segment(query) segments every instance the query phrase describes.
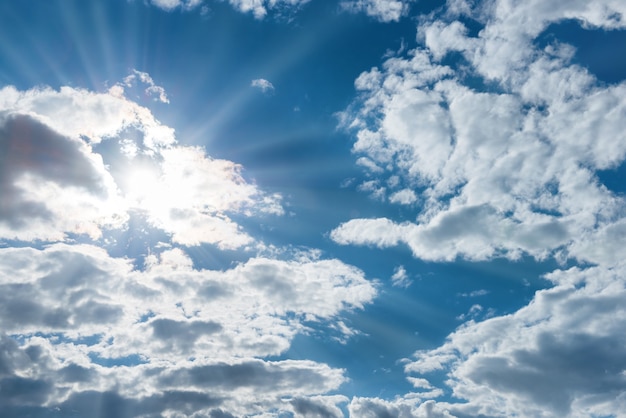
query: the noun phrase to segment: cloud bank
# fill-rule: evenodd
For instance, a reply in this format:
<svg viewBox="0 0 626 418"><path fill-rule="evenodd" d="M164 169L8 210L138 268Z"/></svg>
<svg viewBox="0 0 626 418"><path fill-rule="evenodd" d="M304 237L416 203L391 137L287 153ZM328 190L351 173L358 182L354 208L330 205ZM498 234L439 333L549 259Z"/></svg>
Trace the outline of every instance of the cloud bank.
<svg viewBox="0 0 626 418"><path fill-rule="evenodd" d="M238 416L274 411L315 411L315 407L337 412L335 403L346 399L323 396L346 381L344 370L307 360L268 360L287 351L296 335L308 332L312 323L352 335L340 316L345 312L365 307L377 294L376 284L365 279L363 272L338 260L320 258L317 251L294 254L277 248L273 257L261 255L268 246L247 233L232 217L282 216L281 196L265 193L243 175L241 165L209 157L202 148L179 144L172 129L161 124L148 109L126 98L124 88L138 82L157 87L148 74L137 71L104 93L64 87L58 90L43 87L22 92L10 86L0 90L0 239L0 388L0 409L5 417L34 416L132 417L141 416ZM221 271L195 267L188 248L201 245L218 250L240 251L244 260ZM133 237L152 234L156 238L131 248ZM160 88L152 91L160 98L168 97Z"/></svg>
<svg viewBox="0 0 626 418"><path fill-rule="evenodd" d="M417 257L430 260L452 260L458 256L479 261L500 255L514 259L525 253L540 259L559 251L563 256L593 262L595 257L580 250L578 236L593 237L621 222L625 200L600 183L596 172L620 166L626 154L625 84L602 85L584 68L571 63L573 48L553 42L540 50L533 40L552 22L575 17L590 26L608 29L625 24L616 18L600 19L598 7L570 5L547 11L523 7L514 8L501 1L467 10L462 16L453 12L470 7L461 2L450 2L446 19L425 20L417 30L424 46L412 51L409 58L391 58L381 67L362 74L355 83L362 96L343 116L345 124L356 131L355 153L367 160L373 178L364 188L394 203L421 201L417 222L397 223L384 219L353 219L331 232L337 243L371 244L383 247L405 243ZM461 19L473 18L485 24L478 36L470 36ZM447 56L460 53L458 68L443 63ZM604 13L613 17L611 6L607 4ZM524 19L542 23L519 25ZM484 87L472 80L472 76L481 78ZM624 12L615 5L614 14ZM606 246L615 248L615 241ZM387 179L378 172L388 173Z"/></svg>
<svg viewBox="0 0 626 418"><path fill-rule="evenodd" d="M371 178L358 187L378 199L414 205L416 218L400 222L385 218L347 220L329 234L338 244L389 247L406 244L416 258L435 261L469 260L514 259L527 255L539 260L551 258L579 266L559 269L545 276L553 286L537 293L528 305L514 313L477 322L471 320L449 335L445 343L436 349L418 351L405 365L408 380L417 383L416 390L392 401L373 398L354 398L350 404L350 416L455 417L483 416L498 417L521 416L553 417L622 416L624 408L624 281L626 271L618 249L624 248L625 197L601 183L598 173L622 166L626 157L626 82L607 84L596 79L586 68L574 63L575 48L555 40L544 44L537 40L551 24L573 19L589 30L626 30L626 5L612 1L539 3L529 2L448 0L446 7L420 20L417 32L419 46L404 57L391 57L379 68L362 73L355 83L360 97L341 115L343 125L356 136L353 151ZM445 376L445 384L437 389L432 384ZM446 400L434 401L446 393Z"/></svg>

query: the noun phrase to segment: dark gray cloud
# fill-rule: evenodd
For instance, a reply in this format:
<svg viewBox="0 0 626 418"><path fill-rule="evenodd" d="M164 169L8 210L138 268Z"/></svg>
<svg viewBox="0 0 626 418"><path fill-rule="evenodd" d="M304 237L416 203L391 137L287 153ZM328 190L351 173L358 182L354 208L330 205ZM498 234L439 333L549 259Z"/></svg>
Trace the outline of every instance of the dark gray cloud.
<svg viewBox="0 0 626 418"><path fill-rule="evenodd" d="M340 416L334 411L330 408L322 403L306 398L296 398L290 401L290 402L293 407L295 412L300 416L308 418L336 418Z"/></svg>
<svg viewBox="0 0 626 418"><path fill-rule="evenodd" d="M288 362L267 362L260 360L250 360L233 364L221 363L178 370L164 373L159 382L165 386L174 387L194 386L200 388L216 387L228 391L240 388L253 387L264 388L265 391L272 391L287 388L323 385L325 378L319 371L311 367L304 367L296 363Z"/></svg>
<svg viewBox="0 0 626 418"><path fill-rule="evenodd" d="M532 402L564 416L570 413L572 400L581 396L597 395L608 400L616 398L626 390L626 377L623 372L626 368L626 342L623 336L600 337L582 333L556 336L544 332L537 339L537 348L533 350L516 350L510 358L492 356L479 358L468 377L478 383L487 385L500 391L525 396Z"/></svg>
<svg viewBox="0 0 626 418"><path fill-rule="evenodd" d="M5 331L31 330L65 330L78 328L83 325L92 324L112 323L117 321L123 316L123 308L106 294L114 291L116 281L106 272L97 266L98 262L93 256L76 251L50 251L38 254L27 249L18 253L6 249L3 254L14 259L0 268L7 276L10 269L15 268L13 275L4 279L5 284L0 284L0 323ZM30 254L31 267L23 263ZM40 257L38 264L32 264L33 257Z"/></svg>
<svg viewBox="0 0 626 418"><path fill-rule="evenodd" d="M71 364L64 367L58 371L59 375L63 381L68 382L89 382L93 380L98 374L93 370L76 364Z"/></svg>
<svg viewBox="0 0 626 418"><path fill-rule="evenodd" d="M208 242L230 250L255 241L224 213L282 215L280 194L267 195L243 178L239 164L209 157L201 147L177 146L172 129L157 122L148 110L126 99L117 85L106 94L65 87L57 91L45 87L22 93L11 87L2 89L5 112L0 114L0 238L22 240L19 246L0 247L0 328L11 337L0 336L0 417L154 417L173 414L229 418L262 411L293 410L285 398L315 396L340 387L346 371L311 361L269 361L266 357L286 353L293 338L305 329L302 320L338 320L342 311L360 308L374 298L377 290L361 271L338 260L320 260L316 250L291 260L255 257L253 244L248 248L250 259L222 271L198 269L183 248L172 248ZM128 227L128 236L134 233L128 214L140 212L144 222L159 230L164 244L140 260L113 256L99 245L111 243L118 229ZM330 400L298 405L309 414L334 411ZM81 244L81 234L88 234L91 244ZM36 240L41 243L38 250L25 244ZM130 139L125 135L136 129L138 136Z"/></svg>
<svg viewBox="0 0 626 418"><path fill-rule="evenodd" d="M132 418L140 416L160 416L165 410L173 410L186 415L190 415L197 411L220 405L221 400L206 393L189 391L169 391L138 399L127 398L114 391L99 392L95 391L87 391L73 394L69 399L60 404L58 408L64 416L74 416L84 418L100 418L104 417L127 418Z"/></svg>
<svg viewBox="0 0 626 418"><path fill-rule="evenodd" d="M53 216L46 203L29 196L29 192L19 187L16 183L26 175L31 176L42 181L51 181L63 187L77 187L90 194L106 197L107 191L100 172L96 168L93 162L86 157L85 145L80 141L63 136L29 115L0 113L0 193L3 197L0 201L0 221L15 229L25 229L29 227L29 219L36 218L50 220Z"/></svg>
<svg viewBox="0 0 626 418"><path fill-rule="evenodd" d="M0 379L1 396L0 397L0 405L4 404L31 405L41 405L45 403L52 391L53 384L51 381L15 376L11 376Z"/></svg>
<svg viewBox="0 0 626 418"><path fill-rule="evenodd" d="M212 418L235 418L235 416L230 413L225 411L221 409L215 409L210 412L209 417Z"/></svg>
<svg viewBox="0 0 626 418"><path fill-rule="evenodd" d="M210 321L179 321L163 318L159 318L150 322L153 332L153 336L165 343L167 349L176 349L187 350L191 348L200 337L217 333L223 329L219 323Z"/></svg>

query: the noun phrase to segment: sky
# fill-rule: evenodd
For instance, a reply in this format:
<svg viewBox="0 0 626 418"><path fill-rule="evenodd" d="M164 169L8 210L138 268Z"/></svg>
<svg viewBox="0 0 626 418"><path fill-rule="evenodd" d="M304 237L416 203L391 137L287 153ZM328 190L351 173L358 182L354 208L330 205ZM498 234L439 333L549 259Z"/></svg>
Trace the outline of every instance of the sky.
<svg viewBox="0 0 626 418"><path fill-rule="evenodd" d="M210 0L0 0L0 409L2 417L75 418L142 417L275 418L626 417L626 394L626 18L626 3L618 0Z"/></svg>

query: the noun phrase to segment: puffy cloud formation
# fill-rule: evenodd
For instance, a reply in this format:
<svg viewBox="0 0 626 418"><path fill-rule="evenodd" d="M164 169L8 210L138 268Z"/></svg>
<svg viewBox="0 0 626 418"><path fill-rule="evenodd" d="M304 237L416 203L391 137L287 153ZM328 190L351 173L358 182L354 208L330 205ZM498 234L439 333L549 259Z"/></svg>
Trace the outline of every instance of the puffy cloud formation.
<svg viewBox="0 0 626 418"><path fill-rule="evenodd" d="M623 213L624 200L600 183L595 172L620 166L626 155L626 84L605 85L598 82L586 69L571 63L573 48L556 42L539 49L533 40L552 22L567 18L581 20L585 25L609 29L624 26L622 6L610 2L568 3L552 8L513 6L507 2L484 2L472 8L464 2L449 2L447 16L423 21L417 30L424 47L413 50L408 58L389 58L382 68L363 73L355 82L362 96L343 116L346 125L357 131L354 152L368 160L376 179L361 187L394 203L422 203L416 222L396 223L386 219L354 219L333 230L332 237L339 243L371 244L383 247L405 242L417 257L430 260L451 260L457 257L482 260L497 256L516 258L525 253L541 259L558 251L564 256L593 262L599 256L583 251L577 237L592 238L614 228ZM478 36L472 36L461 20L471 18L485 24ZM443 63L453 52L459 59L457 66ZM610 249L618 246L618 234L611 234L614 240L606 244ZM381 170L389 175L389 180L383 181Z"/></svg>
<svg viewBox="0 0 626 418"><path fill-rule="evenodd" d="M612 268L597 267L585 269L575 268L563 271L555 271L547 276L556 286L538 292L530 304L513 314L489 319L480 323L469 322L449 336L447 342L437 349L418 352L415 360L406 365L407 372L425 375L440 370L448 370L449 383L455 396L470 401L464 404L445 406L457 416L547 416L620 416L626 405L626 389L624 337L622 331L626 321L624 281L626 271L623 264Z"/></svg>
<svg viewBox="0 0 626 418"><path fill-rule="evenodd" d="M229 0L229 3L242 12L246 13L251 12L258 19L265 17L270 10L279 10L287 8L295 9L309 2L311 0Z"/></svg>
<svg viewBox="0 0 626 418"><path fill-rule="evenodd" d="M241 167L230 161L209 158L202 148L179 144L171 128L161 124L150 111L125 97L124 88L138 81L156 87L148 74L135 71L123 82L102 93L64 87L57 91L45 87L22 92L10 86L0 90L0 251L0 407L3 416L81 416L85 417L192 416L226 417L280 411L315 416L316 411L338 412L336 404L346 398L321 395L338 388L346 379L343 370L307 360L267 360L288 350L295 336L309 331L311 325L326 326L346 338L354 333L341 318L342 312L359 309L376 297L376 284L365 279L362 271L335 259L321 259L317 251L294 254L279 249L280 258L259 255L266 245L251 236L229 216L262 216L283 214L279 195L269 195L244 178ZM221 271L195 267L186 247L204 244L227 250L243 249L244 260ZM136 249L125 248L121 257L115 255L123 236L141 235L147 231L166 241Z"/></svg>
<svg viewBox="0 0 626 418"><path fill-rule="evenodd" d="M369 16L373 17L383 22L396 22L398 21L409 12L409 3L414 0L357 0L355 1L344 1L340 3L342 8L351 12L364 12Z"/></svg>
<svg viewBox="0 0 626 418"><path fill-rule="evenodd" d="M0 187L4 196L0 211L0 237L11 239L55 241L62 240L69 234L85 234L95 239L101 237L103 230L123 228L131 213L141 213L149 224L170 234L174 242L189 246L205 243L215 244L222 248L238 248L252 243L253 239L228 217L228 213L252 214L257 213L281 214L280 197L265 194L242 177L240 165L228 161L209 158L201 148L178 145L172 129L159 123L148 110L125 98L119 84L103 94L65 87L57 91L45 88L21 92L12 87L0 89L0 145L4 162L0 174ZM135 71L124 83L131 84L136 76L155 87L149 75Z"/></svg>
<svg viewBox="0 0 626 418"><path fill-rule="evenodd" d="M390 57L383 66L364 73L355 81L361 96L342 116L342 122L356 133L354 152L371 176L360 188L379 199L415 205L415 218L400 223L386 218L348 220L330 234L337 243L387 247L406 244L417 258L438 261L458 259L489 260L498 257L516 259L523 255L567 261L579 267L558 269L546 275L553 287L538 291L530 303L515 313L462 324L439 348L418 351L406 364L406 372L417 391L394 400L355 397L350 404L351 416L398 417L621 416L625 408L624 295L626 272L620 252L624 245L624 197L600 183L598 172L622 166L626 157L626 82L607 84L573 61L575 48L557 41L541 43L537 40L550 24L573 19L589 30L626 30L626 5L618 1L566 2L529 2L448 0L446 8L420 20L418 27L418 46L405 57ZM424 400L448 394L447 401ZM433 382L441 382L445 382L438 394Z"/></svg>
<svg viewBox="0 0 626 418"><path fill-rule="evenodd" d="M342 371L309 361L265 361L260 358L285 352L295 334L306 331L306 323L334 319L342 310L360 308L375 296L375 287L364 279L361 272L336 260L314 260L284 261L256 258L227 271L196 270L187 256L179 249L169 250L148 259L146 270L134 270L130 260L110 257L103 249L89 245L55 244L43 250L28 248L9 248L0 250L3 262L0 266L0 321L3 330L14 338L2 337L3 344L0 379L3 388L15 385L33 389L3 393L2 402L14 408L16 417L29 411L29 406L49 404L54 408L80 410L95 399L103 399L101 409L87 412L85 416L101 416L110 408L121 408L122 416L136 416L140 413L160 413L168 409L191 412L219 405L233 412L246 413L272 407L280 397L319 394L336 388L345 380ZM306 400L293 403L305 409Z"/></svg>

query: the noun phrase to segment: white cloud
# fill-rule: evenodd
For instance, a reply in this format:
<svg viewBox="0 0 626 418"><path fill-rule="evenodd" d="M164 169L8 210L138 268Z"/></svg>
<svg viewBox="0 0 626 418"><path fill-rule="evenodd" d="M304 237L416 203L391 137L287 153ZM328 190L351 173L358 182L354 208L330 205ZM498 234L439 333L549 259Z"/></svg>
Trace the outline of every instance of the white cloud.
<svg viewBox="0 0 626 418"><path fill-rule="evenodd" d="M373 173L382 173L384 170L380 167L374 162L370 159L366 157L361 157L357 159L356 163L361 166Z"/></svg>
<svg viewBox="0 0 626 418"><path fill-rule="evenodd" d="M412 282L410 279L404 266L399 266L394 269L394 273L391 277L392 282L393 286L402 287L406 288L410 286Z"/></svg>
<svg viewBox="0 0 626 418"><path fill-rule="evenodd" d="M148 73L139 71L134 69L130 75L124 78L123 86L132 87L138 79L142 84L147 86L144 91L146 95L151 96L156 95L155 100L159 101L163 103L170 103L164 88L155 84L152 78ZM117 84L112 88L118 87L122 87L122 84Z"/></svg>
<svg viewBox="0 0 626 418"><path fill-rule="evenodd" d="M348 398L338 395L334 396L320 396L304 398L295 398L290 401L294 409L296 416L306 418L324 417L325 418L343 418L344 416L343 412L336 406L339 403L343 403L347 402Z"/></svg>
<svg viewBox="0 0 626 418"><path fill-rule="evenodd" d="M372 198L378 200L384 200L386 193L386 188L381 186L378 180L372 180L361 183L358 188L361 191L369 193Z"/></svg>
<svg viewBox="0 0 626 418"><path fill-rule="evenodd" d="M103 139L115 137L130 127L137 129L144 135L143 144L150 149L171 145L176 142L173 129L163 125L156 119L147 108L138 105L115 92L99 93L68 87L61 87L58 91L47 87L37 88L25 91L19 91L11 86L0 89L0 111L30 115L53 130L62 135L74 138L81 138L91 145L100 143Z"/></svg>
<svg viewBox="0 0 626 418"><path fill-rule="evenodd" d="M259 89L264 93L269 93L274 92L275 89L272 83L265 79L259 78L261 79L255 79L251 81L251 86Z"/></svg>
<svg viewBox="0 0 626 418"><path fill-rule="evenodd" d="M603 21L600 17L622 12L623 6L607 2L604 9L579 3L568 6L511 9L508 3L495 2L492 8L466 9L457 4L450 10L464 10L486 25L477 37L471 37L452 12L443 20L424 20L417 30L425 46L411 51L408 58L395 57L387 60L382 68L363 73L354 84L363 93L352 107L342 115L343 124L356 132L355 153L370 166L384 169L391 179L401 175L403 181L388 183L388 189L373 188L383 181L385 174L369 171L378 177L363 184L360 190L389 194L391 203L408 203L418 199L423 203L415 224L396 225L387 220L388 229L380 230L381 219L348 221L330 234L337 242L385 246L406 243L417 257L432 260L452 260L459 256L475 260L503 256L515 259L524 253L542 259L558 251L581 260L589 260L574 237L596 234L597 227L608 228L620 213L625 201L598 183L595 172L622 164L626 156L626 84L601 85L582 67L570 63L571 48L556 44L539 51L531 42L550 21L576 17L591 25L607 27L624 26L618 18ZM463 85L467 73L493 80L500 86L489 92L480 92ZM451 50L462 52L469 63L456 69L437 62ZM526 20L536 20L537 24L521 25ZM413 186L396 189L393 184Z"/></svg>
<svg viewBox="0 0 626 418"><path fill-rule="evenodd" d="M246 13L251 12L257 19L261 19L267 15L269 11L274 10L279 11L283 9L296 9L309 2L311 0L229 0L229 3L242 12Z"/></svg>
<svg viewBox="0 0 626 418"><path fill-rule="evenodd" d="M59 398L51 403L63 408L83 397L114 391L122 398L138 402L172 390L190 393L211 392L213 399L239 413L250 413L276 404L278 397L320 394L335 389L344 381L343 371L309 361L268 362L257 358L281 353L287 349L295 335L305 330L304 321L333 321L342 311L360 308L376 295L375 287L363 277L362 272L337 260L316 260L282 261L257 257L226 271L195 270L191 261L180 249L166 250L158 256L149 256L146 271L133 270L132 260L111 257L102 249L88 245L55 244L41 251L29 247L1 249L0 281L0 323L5 333L21 336L22 344L13 346L17 353L36 345L46 352L46 365L31 366L30 377L41 382L56 381L62 370L70 366L85 379L78 385L62 380L47 389ZM93 357L103 359L140 359L140 364L115 369L99 366ZM18 399L12 399L13 404L26 406Z"/></svg>
<svg viewBox="0 0 626 418"><path fill-rule="evenodd" d="M427 373L438 369L447 370L455 396L468 400L468 404L448 405L449 410L474 416L480 414L491 416L581 416L608 415L619 416L626 402L623 396L626 380L624 376L624 345L622 329L626 320L624 308L624 266L613 269L597 268L556 271L547 276L557 285L550 289L539 291L528 306L511 315L493 318L479 323L470 322L450 335L446 344L434 350L415 353L418 360L406 366L409 373Z"/></svg>
<svg viewBox="0 0 626 418"><path fill-rule="evenodd" d="M410 6L408 4L414 0L358 0L354 1L342 1L340 4L343 9L352 12L364 12L369 16L373 17L382 22L396 22L408 13Z"/></svg>
<svg viewBox="0 0 626 418"><path fill-rule="evenodd" d="M100 235L100 227L113 226L124 220L124 214L117 213L115 205L116 197L115 185L99 156L92 154L88 145L78 139L63 136L27 113L15 113L5 110L0 112L0 146L2 150L3 169L0 175L0 188L3 198L0 207L0 237L25 240L40 239L61 240L67 233L82 233L97 239Z"/></svg>
<svg viewBox="0 0 626 418"><path fill-rule="evenodd" d="M392 203L396 203L404 205L409 205L415 203L418 199L416 193L411 189L402 189L395 192L389 196L389 201Z"/></svg>
<svg viewBox="0 0 626 418"><path fill-rule="evenodd" d="M555 42L540 50L534 41L549 24L568 19L578 20L584 27L626 28L626 4L614 1L570 2L448 1L447 10L420 21L417 40L423 44L404 58L391 58L380 68L363 73L354 83L362 96L342 116L343 125L356 131L354 153L386 171L367 181L387 185L390 197L410 186L422 204L415 222L398 223L388 219L353 219L337 227L330 235L337 243L387 247L405 243L417 257L429 260L488 260L501 255L513 259L525 254L580 262L584 266L548 273L554 287L538 291L530 304L511 314L478 321L477 316L494 314L487 306L475 304L460 319L467 320L438 349L418 351L405 369L416 388L429 389L446 374L445 386L458 401L435 402L411 393L389 402L374 398L354 398L350 405L351 416L524 416L553 417L622 416L626 403L623 329L626 324L624 281L626 273L620 251L624 246L624 198L601 185L596 172L623 164L626 157L626 83L607 84L599 82L586 69L572 63L573 47ZM462 14L484 26L476 37L457 19ZM444 66L441 62L452 50L463 54L458 66ZM484 81L484 93L477 84L466 85L467 76ZM484 290L460 296L481 296Z"/></svg>
<svg viewBox="0 0 626 418"><path fill-rule="evenodd" d="M127 99L120 90L98 93L64 87L57 91L45 87L22 92L6 86L0 92L0 145L4 148L5 168L0 175L0 186L6 198L0 212L0 236L11 239L56 241L65 239L68 234L85 234L94 239L100 239L103 229L122 228L132 212L139 211L149 224L172 235L174 242L189 246L207 242L230 250L254 243L252 239L228 215L236 212L249 216L260 213L281 214L280 196L264 194L255 185L243 179L241 166L229 161L212 159L201 148L178 145L172 129L159 123L148 110ZM135 71L124 82L127 86L139 80L155 88L154 83L148 74Z"/></svg>
<svg viewBox="0 0 626 418"><path fill-rule="evenodd" d="M337 403L348 401L343 397L321 395L337 389L346 379L344 370L307 360L266 361L266 357L284 354L297 334L306 333L313 322L343 336L342 341L357 333L344 324L341 313L362 308L377 295L377 284L365 280L363 272L336 259L322 259L318 249L294 253L276 248L281 259L247 255L268 246L252 237L229 216L282 215L281 196L264 193L244 177L242 167L230 161L210 158L201 147L179 145L171 128L161 125L148 110L127 99L125 89L136 82L156 86L148 74L136 72L103 94L65 87L57 91L45 87L22 92L8 86L0 91L0 193L0 238L23 241L0 249L0 387L0 409L9 416L56 413L96 417L169 416L173 413L221 417L261 414L273 410L306 414L321 410L337 414ZM252 246L241 262L223 270L199 269L181 247L209 243L222 250ZM161 242L125 253L126 257L114 257L106 251L119 235L135 236L149 227L158 231ZM132 258L143 250L142 259Z"/></svg>
<svg viewBox="0 0 626 418"><path fill-rule="evenodd" d="M204 2L202 0L151 0L152 4L156 6L165 10L169 11L173 10L177 8L181 8L185 10L190 10L195 8Z"/></svg>

